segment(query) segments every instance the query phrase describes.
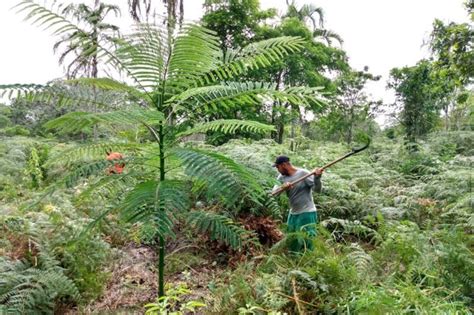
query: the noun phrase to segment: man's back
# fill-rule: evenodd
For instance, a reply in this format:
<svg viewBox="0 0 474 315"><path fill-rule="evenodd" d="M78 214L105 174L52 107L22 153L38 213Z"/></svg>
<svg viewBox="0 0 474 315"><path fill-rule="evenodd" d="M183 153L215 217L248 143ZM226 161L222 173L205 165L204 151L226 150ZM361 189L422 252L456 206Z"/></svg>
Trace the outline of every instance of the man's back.
<svg viewBox="0 0 474 315"><path fill-rule="evenodd" d="M286 191L289 198L291 209L291 214L297 214L307 212L315 212L316 210L312 194L312 190L314 186L315 191L320 192L321 190L321 184L320 177L309 176L308 178L297 184L292 188ZM293 182L298 179L310 173L307 169L296 168L296 172L292 175L279 175L278 180L282 183Z"/></svg>

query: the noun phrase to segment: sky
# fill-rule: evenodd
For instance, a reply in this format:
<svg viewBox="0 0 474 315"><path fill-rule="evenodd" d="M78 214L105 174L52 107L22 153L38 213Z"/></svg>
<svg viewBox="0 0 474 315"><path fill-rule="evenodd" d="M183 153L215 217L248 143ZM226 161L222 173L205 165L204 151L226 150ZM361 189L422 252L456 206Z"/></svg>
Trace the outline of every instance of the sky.
<svg viewBox="0 0 474 315"><path fill-rule="evenodd" d="M323 8L325 17L325 27L339 34L344 40L342 48L347 52L351 66L359 71L366 65L371 73L382 76L381 80L367 86L367 92L375 99L382 99L386 105L394 102L394 93L385 87L391 68L415 65L418 60L428 57L429 53L423 44L428 38L435 18L448 22L453 21L459 23L468 22L467 13L463 5L464 0L298 0L298 4L310 3ZM20 0L0 0L0 84L23 83L43 83L62 76L64 72L57 62L58 57L52 53L55 40L48 31L44 31L23 21L23 16L10 9ZM202 14L202 0L184 0L185 20L198 20ZM126 28L131 22L127 15L126 0L109 0L103 2L117 4L123 7L119 26ZM260 0L262 9L273 7L283 14L286 5L286 0ZM382 115L376 118L379 123L384 124L388 120ZM63 2L80 2L92 4L92 0L75 0ZM53 0L35 0L38 4L51 3Z"/></svg>

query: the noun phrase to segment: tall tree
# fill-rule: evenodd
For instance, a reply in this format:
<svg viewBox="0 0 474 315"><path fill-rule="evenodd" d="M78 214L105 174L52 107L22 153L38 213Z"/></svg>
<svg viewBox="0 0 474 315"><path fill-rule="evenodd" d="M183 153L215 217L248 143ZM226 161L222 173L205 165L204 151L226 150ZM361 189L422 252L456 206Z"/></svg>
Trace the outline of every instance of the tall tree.
<svg viewBox="0 0 474 315"><path fill-rule="evenodd" d="M472 81L474 74L474 53L473 49L474 31L471 25L467 23L458 24L453 22L446 24L438 19L434 21L429 44L434 60L434 68L435 74L446 83L439 87L444 93L446 97L444 101L443 108L445 119L445 126L447 131L449 128L449 112L454 109L459 102L467 99L466 88Z"/></svg>
<svg viewBox="0 0 474 315"><path fill-rule="evenodd" d="M89 159L82 163L83 167L72 170L60 183L72 186L83 176L101 175L108 162L103 159L105 149L110 148L123 151L127 155L126 164L130 172L115 176L109 176L91 184L88 194L100 191L105 187L117 187L117 195L125 194L124 198L110 198L121 201L118 207L127 220L151 223L156 227L159 241L159 295L164 296L164 275L165 239L173 233L172 227L175 219L182 218L202 231L210 231L214 237L222 238L232 245L238 246L240 229L230 222L229 218L211 213L190 211L188 200L193 178L198 178L201 187L204 183L213 201L236 211L250 203L256 208L266 208L268 197L258 178L234 161L217 153L178 146L184 135L211 130L219 130L231 133L241 129L257 132L270 132L272 126L246 120L225 120L209 121L210 114L229 107L256 106L267 100L277 99L291 104L296 103L318 102L319 96L317 89L300 87L277 90L275 84L259 82L235 82L251 69L264 68L303 48L303 39L292 37L275 38L255 43L233 52L230 59L222 57L218 38L210 31L198 25L187 25L175 36L159 26L138 25L134 33L120 40L120 47L115 55L99 46L99 50L109 56L113 63L129 76L133 86L108 79L85 78L68 81L67 84L93 87L99 89L126 92L131 96L130 108L99 113L75 112L67 114L48 123L46 127L66 131L76 131L88 126L100 124L107 126L140 125L149 132L153 142L140 144L132 143L126 144L109 142L87 146L61 156L67 162L82 160L85 154ZM37 98L56 97L54 101L70 104L96 102L92 96L82 95L78 100L65 89L59 94L54 84L44 85L16 85L0 86L3 91L15 91L33 101ZM79 27L30 1L23 1L23 5L29 16L58 32ZM175 114L179 119L171 125L167 117ZM90 157L96 157L92 163Z"/></svg>
<svg viewBox="0 0 474 315"><path fill-rule="evenodd" d="M445 97L444 91L438 87L445 83L436 76L431 62L427 60L422 60L412 67L397 68L391 69L388 87L395 89L396 101L395 105L399 107L399 119L405 130L408 142L414 142L435 128L439 119L439 112Z"/></svg>
<svg viewBox="0 0 474 315"><path fill-rule="evenodd" d="M267 21L267 20L276 16L276 9L261 10L259 0L205 0L203 7L205 12L202 18L202 22L206 27L215 31L220 39L222 50L224 54L229 49L234 49L245 46L255 40L254 38L259 31Z"/></svg>
<svg viewBox="0 0 474 315"><path fill-rule="evenodd" d="M368 72L368 68L366 67L361 71L349 71L345 72L338 77L335 82L337 89L336 93L331 97L332 101L324 118L327 130L331 133L338 134L342 134L345 140L349 145L353 140L355 127L366 128L371 125L370 122L381 105L381 101L377 101L371 100L364 90L368 81L376 81L380 80L380 76L376 76ZM370 130L366 130L368 133Z"/></svg>
<svg viewBox="0 0 474 315"><path fill-rule="evenodd" d="M287 11L283 17L286 18L295 18L307 25L308 21L312 21L310 26L313 32L313 38L321 38L325 40L330 46L333 40L335 40L342 44L343 40L338 34L324 28L324 10L320 7L318 7L313 4L304 4L299 8L295 0L286 0L287 6ZM313 17L317 13L317 18Z"/></svg>
<svg viewBox="0 0 474 315"><path fill-rule="evenodd" d="M99 58L98 49L99 45L104 46L113 42L113 37L117 35L119 29L118 26L105 22L106 16L112 12L116 16L120 16L120 8L115 5L106 4L96 1L93 7L83 4L70 4L64 7L60 13L63 17L71 18L84 26L81 30L77 29L65 34L54 44L54 51L63 50L59 59L59 64L64 64L68 56L72 54L74 58L69 63L66 69L67 78L74 78L78 76L83 76L97 78L99 69Z"/></svg>
<svg viewBox="0 0 474 315"><path fill-rule="evenodd" d="M292 2L288 13L273 21L269 19L275 12L274 10L260 11L259 2L255 0L242 1L232 0L208 0L206 4L206 13L203 18L206 25L218 33L225 43L224 50L228 47L237 47L245 43L282 36L298 36L305 39L305 47L300 54L291 56L283 61L275 63L263 70L249 72L248 77L257 80L263 80L275 82L279 90L293 86L304 85L315 87L322 86L328 91L335 91L335 87L331 82L328 73L334 71L342 71L348 69L347 58L342 50L328 46L319 41L318 29L314 30L307 25L307 15L313 15L310 5L307 9L297 9ZM319 104L303 103L296 105L277 101L271 104L267 103L257 110L262 114L269 115L267 119L278 129L271 135L277 142L282 143L284 135L284 129L285 125L303 117L305 110L321 111ZM294 9L303 14L293 14Z"/></svg>
<svg viewBox="0 0 474 315"><path fill-rule="evenodd" d="M184 0L161 0L161 3L165 6L166 10L166 15L165 19L161 19L167 26L169 31L175 30L177 22L180 27L183 23L184 15ZM136 22L140 22L144 21L149 22L150 15L154 15L156 9L152 5L153 0L128 0L129 12L131 16ZM155 17L154 19L151 21L155 21Z"/></svg>

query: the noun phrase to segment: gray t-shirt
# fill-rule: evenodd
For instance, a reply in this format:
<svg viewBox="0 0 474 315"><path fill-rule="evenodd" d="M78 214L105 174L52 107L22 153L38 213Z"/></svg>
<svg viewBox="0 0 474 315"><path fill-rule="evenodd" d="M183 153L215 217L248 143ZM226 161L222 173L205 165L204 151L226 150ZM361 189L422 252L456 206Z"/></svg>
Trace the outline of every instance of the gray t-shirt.
<svg viewBox="0 0 474 315"><path fill-rule="evenodd" d="M297 214L307 212L316 212L316 207L313 200L312 189L317 192L321 192L322 186L320 178L322 176L310 176L303 181L297 184L291 189L286 191L290 203L291 209L291 214ZM309 170L297 168L297 171L291 176L279 175L277 179L283 184L287 182L292 182L311 172L307 171Z"/></svg>

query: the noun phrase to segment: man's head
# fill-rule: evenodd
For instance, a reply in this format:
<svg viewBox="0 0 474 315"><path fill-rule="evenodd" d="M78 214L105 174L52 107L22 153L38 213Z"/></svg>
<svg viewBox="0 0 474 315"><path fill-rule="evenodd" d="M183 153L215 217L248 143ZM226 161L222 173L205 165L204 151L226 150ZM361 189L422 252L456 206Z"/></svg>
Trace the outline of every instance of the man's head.
<svg viewBox="0 0 474 315"><path fill-rule="evenodd" d="M273 163L273 167L276 167L280 174L287 176L290 175L290 170L293 169L292 164L291 166L290 159L286 156L282 155L277 157L274 164Z"/></svg>

